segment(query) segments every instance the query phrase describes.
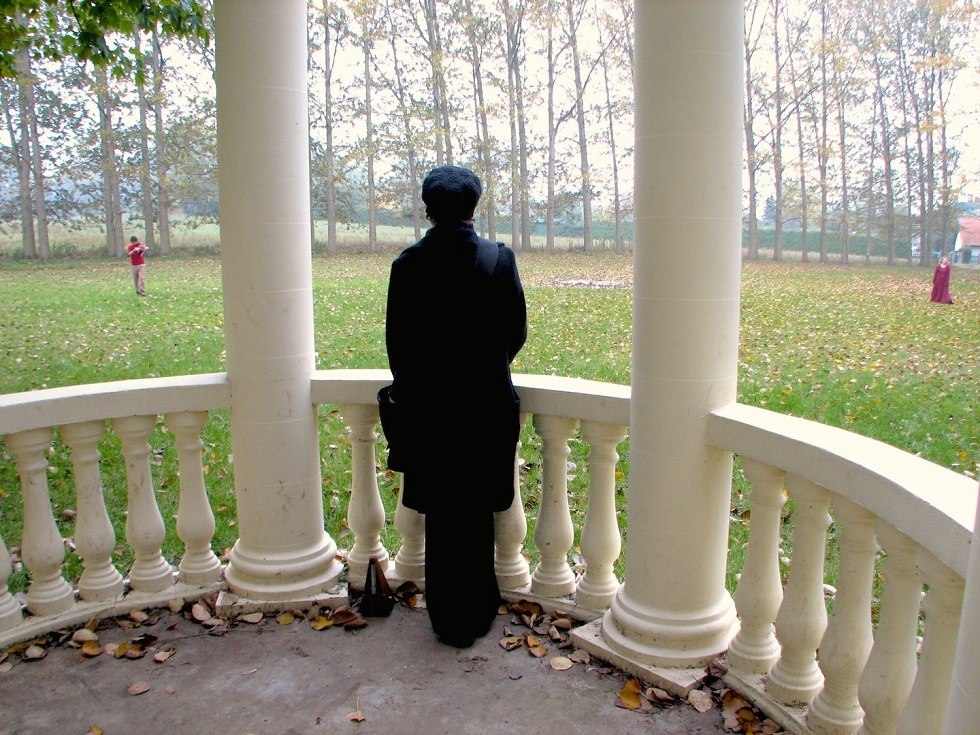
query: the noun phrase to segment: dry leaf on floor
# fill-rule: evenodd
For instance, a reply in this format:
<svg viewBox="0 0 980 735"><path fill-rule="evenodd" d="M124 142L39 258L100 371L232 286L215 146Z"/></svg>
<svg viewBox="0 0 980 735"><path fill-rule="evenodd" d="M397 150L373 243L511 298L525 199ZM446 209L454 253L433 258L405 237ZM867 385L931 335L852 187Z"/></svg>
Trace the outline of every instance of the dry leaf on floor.
<svg viewBox="0 0 980 735"><path fill-rule="evenodd" d="M262 621L265 615L261 612L252 612L254 613L243 614L238 616L237 620L247 623L252 624L256 624Z"/></svg>
<svg viewBox="0 0 980 735"><path fill-rule="evenodd" d="M86 735L104 735L104 730L100 727L92 724L86 732Z"/></svg>
<svg viewBox="0 0 980 735"><path fill-rule="evenodd" d="M623 686L618 693L615 702L615 706L634 711L649 712L653 709L649 702L646 701L642 695L642 687L638 680L631 678L625 682Z"/></svg>
<svg viewBox="0 0 980 735"><path fill-rule="evenodd" d="M81 653L85 656L91 658L101 655L104 651L104 650L97 640L88 640L83 643L80 648Z"/></svg>
<svg viewBox="0 0 980 735"><path fill-rule="evenodd" d="M537 658L541 658L548 654L548 650L549 650L547 646L540 644L536 645L527 647L530 655Z"/></svg>
<svg viewBox="0 0 980 735"><path fill-rule="evenodd" d="M81 628L73 633L71 640L76 643L83 644L87 642L97 642L98 638L97 634L88 628Z"/></svg>
<svg viewBox="0 0 980 735"><path fill-rule="evenodd" d="M199 603L195 603L192 607L191 613L194 620L201 622L210 619L212 616L210 610L205 606Z"/></svg>
<svg viewBox="0 0 980 735"><path fill-rule="evenodd" d="M711 695L699 689L696 689L689 692L687 700L690 705L699 712L704 713L713 708L713 701Z"/></svg>
<svg viewBox="0 0 980 735"><path fill-rule="evenodd" d="M159 663L163 663L175 654L176 651L173 649L164 649L166 650L161 650L155 653L153 657L154 662Z"/></svg>
<svg viewBox="0 0 980 735"><path fill-rule="evenodd" d="M522 638L515 636L506 636L499 641L499 645L507 651L512 651L523 646Z"/></svg>
<svg viewBox="0 0 980 735"><path fill-rule="evenodd" d="M47 650L37 645L30 645L26 647L21 655L24 661L37 661L45 658L47 654Z"/></svg>
<svg viewBox="0 0 980 735"><path fill-rule="evenodd" d="M362 722L366 719L363 713L359 707L359 700L357 700L356 705L356 709L348 714L347 717L350 721L355 722Z"/></svg>
<svg viewBox="0 0 980 735"><path fill-rule="evenodd" d="M333 621L328 617L324 615L319 615L311 621L311 627L315 630L319 631L333 626Z"/></svg>
<svg viewBox="0 0 980 735"><path fill-rule="evenodd" d="M550 659L550 664L551 668L557 671L565 671L572 668L574 666L574 662L569 658L562 656L556 656Z"/></svg>
<svg viewBox="0 0 980 735"><path fill-rule="evenodd" d="M591 659L590 654L586 651L580 649L576 649L569 657L573 662L577 663L586 664L590 663Z"/></svg>
<svg viewBox="0 0 980 735"><path fill-rule="evenodd" d="M130 686L127 691L130 695L135 696L145 693L151 689L151 685L144 681L137 681Z"/></svg>
<svg viewBox="0 0 980 735"><path fill-rule="evenodd" d="M295 620L295 616L291 611L283 612L276 616L276 622L281 625L287 625L292 624Z"/></svg>
<svg viewBox="0 0 980 735"><path fill-rule="evenodd" d="M149 615L141 610L132 610L129 614L129 619L138 624L144 623L149 619Z"/></svg>

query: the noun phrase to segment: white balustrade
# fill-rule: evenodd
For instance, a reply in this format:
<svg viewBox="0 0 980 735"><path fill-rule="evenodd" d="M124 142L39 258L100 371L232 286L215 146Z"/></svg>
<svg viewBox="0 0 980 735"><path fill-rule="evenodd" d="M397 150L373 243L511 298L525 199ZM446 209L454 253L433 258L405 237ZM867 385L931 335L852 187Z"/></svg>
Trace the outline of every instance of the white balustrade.
<svg viewBox="0 0 980 735"><path fill-rule="evenodd" d="M77 512L74 536L76 549L84 564L83 571L78 582L79 597L84 600L97 601L114 600L124 593L124 578L113 563L111 556L116 542L115 533L106 507L99 467L100 455L98 444L105 431L105 420L96 420L60 426L60 434L70 449L74 473L77 503Z"/></svg>
<svg viewBox="0 0 980 735"><path fill-rule="evenodd" d="M614 574L614 565L620 554L621 539L616 510L615 485L616 462L620 459L615 447L626 437L627 427L594 421L581 421L582 438L591 445L588 457L590 483L586 517L580 544L587 571L579 581L576 596L576 606L594 610L603 610L609 607L621 583Z"/></svg>
<svg viewBox="0 0 980 735"><path fill-rule="evenodd" d="M9 580L13 570L10 553L0 535L0 631L8 630L14 628L22 621L23 617L20 607L16 599L9 591Z"/></svg>
<svg viewBox="0 0 980 735"><path fill-rule="evenodd" d="M864 714L858 699L858 683L873 642L871 612L873 578L877 547L874 531L875 518L870 512L836 495L832 501L835 517L843 529L837 540L840 552L836 594L832 614L819 649L819 666L825 678L824 687L811 704L807 718L807 725L815 735L850 735L860 728Z"/></svg>
<svg viewBox="0 0 980 735"><path fill-rule="evenodd" d="M570 452L568 443L574 432L578 422L574 419L554 416L536 415L532 419L534 428L542 440L542 480L540 506L535 528L534 537L540 560L532 575L532 592L538 595L557 598L572 594L575 590L575 576L568 563L568 554L574 539L574 527L569 513L568 492L568 459Z"/></svg>
<svg viewBox="0 0 980 735"><path fill-rule="evenodd" d="M385 525L385 513L377 482L375 446L378 438L374 428L379 420L377 405L345 404L340 407L341 415L350 428L352 479L351 494L348 509L348 525L354 535L354 544L348 556L348 581L351 586L358 589L363 588L371 557L376 558L383 571L388 569L389 554L382 544L380 535Z"/></svg>
<svg viewBox="0 0 980 735"><path fill-rule="evenodd" d="M827 617L823 594L823 577L826 537L826 531L831 521L828 512L830 493L814 483L794 475L786 475L786 486L791 499L795 501L793 555L789 577L783 601L775 622L776 635L781 647L781 656L771 670L766 688L770 696L782 704L808 703L823 685L823 677L816 663L816 650L826 626Z"/></svg>
<svg viewBox="0 0 980 735"><path fill-rule="evenodd" d="M193 585L208 585L221 579L223 571L222 566L211 546L215 531L215 519L208 496L204 480L203 463L203 443L201 435L208 418L207 411L183 411L165 414L165 422L174 435L178 460L180 491L176 530L185 548L183 556L178 566L180 581Z"/></svg>
<svg viewBox="0 0 980 735"><path fill-rule="evenodd" d="M744 475L751 484L750 496L751 526L744 562L734 600L740 621L740 627L727 652L727 661L730 666L750 674L766 674L779 656L780 648L775 636L773 623L778 613L783 596L778 557L780 536L781 509L785 501L783 472L773 466L744 457L742 463Z"/></svg>
<svg viewBox="0 0 980 735"><path fill-rule="evenodd" d="M531 580L529 564L523 554L523 547L527 533L527 524L521 491L519 469L517 458L521 445L519 441L515 449L514 476L514 499L509 509L495 514L495 568L498 584L501 590L511 590L528 585ZM522 428L527 421L527 414L521 412L520 421Z"/></svg>
<svg viewBox="0 0 980 735"><path fill-rule="evenodd" d="M21 546L21 559L32 575L27 594L27 609L35 615L44 616L55 615L68 609L74 604L74 592L62 575L65 547L52 512L47 483L47 451L51 445L52 433L51 428L38 428L9 435L4 440L13 454L20 479L23 504L23 540Z"/></svg>
<svg viewBox="0 0 980 735"><path fill-rule="evenodd" d="M902 712L896 731L899 735L919 735L926 732L944 732L946 717L946 705L950 692L952 672L951 663L955 657L964 592L964 580L940 562L928 551L919 549L919 571L929 589L922 602L924 625L922 651L918 661L917 672L909 698Z"/></svg>
<svg viewBox="0 0 980 735"><path fill-rule="evenodd" d="M873 646L859 683L859 699L865 714L864 724L858 732L862 735L891 735L895 732L899 717L911 690L916 671L916 641L921 593L921 581L916 568L915 560L918 547L911 539L883 522L876 526L878 542L886 554L881 566L882 590L878 625Z"/></svg>
<svg viewBox="0 0 980 735"><path fill-rule="evenodd" d="M121 439L127 479L128 511L126 526L127 541L134 551L134 562L129 574L129 583L134 590L142 592L159 592L173 585L173 569L164 559L161 550L165 535L165 527L154 493L149 457L151 450L147 441L155 425L155 415L144 415L118 418L112 421L113 430Z"/></svg>

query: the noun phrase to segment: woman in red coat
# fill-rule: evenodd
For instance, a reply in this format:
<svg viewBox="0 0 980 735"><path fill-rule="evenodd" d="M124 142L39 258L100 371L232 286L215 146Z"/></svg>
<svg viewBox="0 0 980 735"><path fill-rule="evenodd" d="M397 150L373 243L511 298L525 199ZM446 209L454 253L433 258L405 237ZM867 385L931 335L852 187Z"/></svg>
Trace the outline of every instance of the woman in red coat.
<svg viewBox="0 0 980 735"><path fill-rule="evenodd" d="M950 276L951 270L949 258L944 255L935 269L933 277L933 286L930 301L939 303L950 304L954 303L949 291Z"/></svg>
<svg viewBox="0 0 980 735"><path fill-rule="evenodd" d="M527 327L525 298L512 249L477 236L473 224L474 211L482 193L481 181L471 170L455 166L442 166L428 173L421 188L426 213L433 226L420 241L405 249L393 262L389 281L386 318L386 347L393 380L390 396L409 428L405 437L389 436L388 468L403 472L402 503L425 515L425 599L433 631L443 643L463 647L489 632L501 600L494 570L494 513L508 509L514 498L514 463L519 430L519 400L511 379L510 364L526 340Z"/></svg>

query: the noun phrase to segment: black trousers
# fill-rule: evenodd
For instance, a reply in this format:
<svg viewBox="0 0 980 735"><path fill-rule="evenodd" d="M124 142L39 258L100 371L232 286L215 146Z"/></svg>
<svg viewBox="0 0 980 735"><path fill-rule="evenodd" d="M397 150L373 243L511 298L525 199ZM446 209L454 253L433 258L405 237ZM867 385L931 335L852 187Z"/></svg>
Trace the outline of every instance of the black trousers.
<svg viewBox="0 0 980 735"><path fill-rule="evenodd" d="M426 554L425 559L425 596L427 608L433 630L445 642L452 645L469 645L473 639L487 634L495 619L500 603L500 595L494 568L494 515L490 510L468 511L462 503L431 503L425 515Z"/></svg>

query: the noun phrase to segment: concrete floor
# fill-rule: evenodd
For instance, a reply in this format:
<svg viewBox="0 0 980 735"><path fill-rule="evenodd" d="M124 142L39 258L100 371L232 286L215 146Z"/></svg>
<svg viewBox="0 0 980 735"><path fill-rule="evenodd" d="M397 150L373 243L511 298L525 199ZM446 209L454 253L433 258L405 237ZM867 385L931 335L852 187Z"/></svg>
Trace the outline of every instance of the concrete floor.
<svg viewBox="0 0 980 735"><path fill-rule="evenodd" d="M502 614L489 635L467 650L448 647L433 639L425 610L398 606L388 618L370 618L368 626L353 633L336 627L316 632L304 619L282 626L269 614L258 624L238 622L218 636L185 614L165 610L147 611L151 617L138 627L120 628L116 621L104 621L97 632L100 645L124 643L147 633L156 637L143 658L130 660L105 654L90 658L65 645L50 645L44 659L27 663L15 652L0 664L0 735L81 735L92 732L107 735L209 735L213 733L285 735L331 733L458 735L566 735L714 735L724 732L718 705L702 715L684 701L644 714L616 707L614 702L627 677L596 662L577 663L568 671L556 671L548 664L553 655L572 653L554 648L542 658L531 657L526 648L506 652L499 643L507 627L519 636L528 630ZM135 696L127 691L137 681L150 685L147 692ZM174 653L166 662L154 662L154 653L172 648ZM356 723L348 716L358 710L364 720Z"/></svg>

